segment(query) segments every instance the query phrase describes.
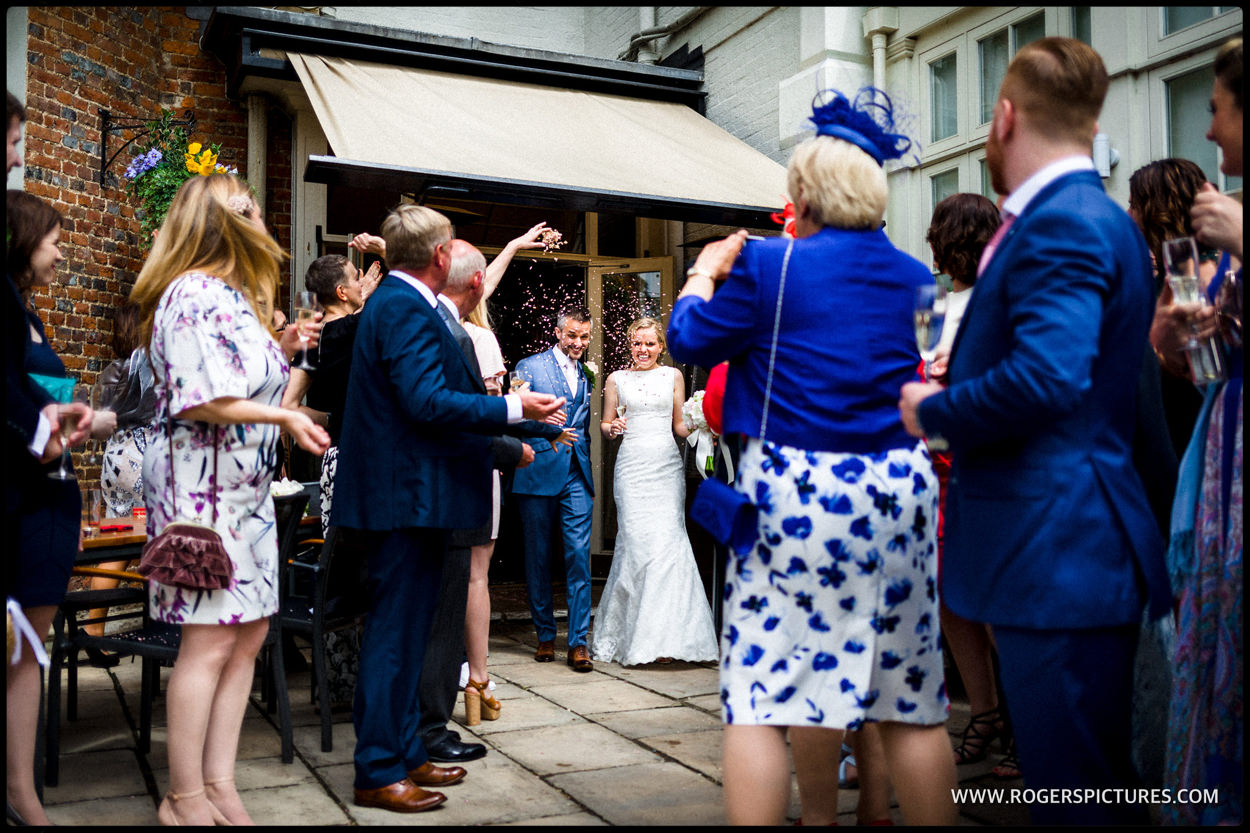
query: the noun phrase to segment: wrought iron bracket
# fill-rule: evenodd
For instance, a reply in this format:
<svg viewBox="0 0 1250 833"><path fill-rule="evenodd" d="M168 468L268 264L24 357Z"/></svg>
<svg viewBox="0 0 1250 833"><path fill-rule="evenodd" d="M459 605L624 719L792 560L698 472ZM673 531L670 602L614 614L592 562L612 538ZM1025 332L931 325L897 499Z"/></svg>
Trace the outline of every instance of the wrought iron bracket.
<svg viewBox="0 0 1250 833"><path fill-rule="evenodd" d="M109 110L101 108L98 110L101 120L100 167L99 180L101 187L105 187L107 170L120 154L135 141L148 135L151 130L141 129L110 156L106 158L108 136L113 133L120 133L125 130L133 130L146 127L151 120L113 117ZM184 111L182 119L170 121L172 125L190 127L190 132L194 132L196 120L192 110L188 109Z"/></svg>

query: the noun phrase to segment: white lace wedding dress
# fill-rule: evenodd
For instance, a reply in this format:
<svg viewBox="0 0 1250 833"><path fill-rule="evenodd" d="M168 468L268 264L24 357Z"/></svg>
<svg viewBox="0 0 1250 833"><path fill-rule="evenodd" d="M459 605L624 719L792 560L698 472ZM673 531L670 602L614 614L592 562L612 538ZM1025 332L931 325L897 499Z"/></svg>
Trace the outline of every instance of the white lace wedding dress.
<svg viewBox="0 0 1250 833"><path fill-rule="evenodd" d="M691 661L714 661L718 659L718 638L685 526L685 486L681 459L672 430L674 368L660 366L648 371L619 371L615 374L618 397L626 407L627 428L616 460L614 486L618 525L614 556L593 627L592 651L595 661L615 661L623 665L644 664L662 657Z"/></svg>

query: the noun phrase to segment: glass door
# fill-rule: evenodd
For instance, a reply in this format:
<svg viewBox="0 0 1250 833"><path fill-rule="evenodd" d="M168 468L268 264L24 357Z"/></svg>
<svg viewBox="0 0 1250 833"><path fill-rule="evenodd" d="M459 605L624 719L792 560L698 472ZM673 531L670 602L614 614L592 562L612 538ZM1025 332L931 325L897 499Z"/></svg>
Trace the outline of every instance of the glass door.
<svg viewBox="0 0 1250 833"><path fill-rule="evenodd" d="M674 300L673 261L671 257L625 259L607 259L592 263L588 270L588 305L595 319L589 354L599 369L596 396L592 406L592 460L596 489L595 511L591 539L591 554L611 553L616 535L616 510L612 486L615 456L620 443L605 443L597 430L602 416L602 386L611 372L628 367L631 361L626 332L630 324L639 317L653 317L666 328ZM593 564L591 573L598 574L598 564ZM672 364L667 354L662 361Z"/></svg>

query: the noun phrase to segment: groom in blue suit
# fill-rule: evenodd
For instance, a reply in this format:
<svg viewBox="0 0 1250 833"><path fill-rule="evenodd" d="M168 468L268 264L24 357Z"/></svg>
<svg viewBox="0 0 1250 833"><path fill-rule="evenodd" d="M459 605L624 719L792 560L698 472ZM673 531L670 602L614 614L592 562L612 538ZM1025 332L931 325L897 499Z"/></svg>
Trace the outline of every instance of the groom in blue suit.
<svg viewBox="0 0 1250 833"><path fill-rule="evenodd" d="M405 204L394 210L381 225L391 271L378 286L362 313L353 349L331 518L333 525L361 531L367 549L370 608L365 621L353 715L357 739L355 751L355 804L403 812L425 811L445 801L445 795L422 788L455 783L466 775L462 767L441 768L431 764L421 740L418 688L450 530L474 528L488 521L491 503L491 436L523 418L542 420L559 410L565 400L529 391L495 398L481 392L481 382L445 322L449 314L437 299L448 279L453 231L446 217L428 208Z"/></svg>
<svg viewBox="0 0 1250 833"><path fill-rule="evenodd" d="M569 619L567 664L576 671L587 672L593 669L587 645L591 606L589 552L594 492L588 441L581 441L569 451L539 444L532 464L517 471L511 492L518 497L518 507L523 526L528 599L539 642L534 660L545 663L554 659L555 626L550 569L550 557L553 529L558 521L563 541ZM593 382L583 370L582 357L590 342L592 319L585 307L561 310L556 321L557 344L550 350L524 358L517 365L516 374L529 381L532 390L561 396L568 401L566 424L581 438L589 438Z"/></svg>
<svg viewBox="0 0 1250 833"><path fill-rule="evenodd" d="M902 389L900 409L909 432L946 437L952 450L941 592L948 607L965 618L992 624L1025 785L1057 791L1030 809L1037 824L1146 823L1145 805L1135 801L1062 800L1062 789L1133 788L1140 785L1130 761L1134 654L1144 608L1154 619L1168 611L1170 595L1162 558L1162 540L1131 458L1138 377L1154 305L1147 248L1133 220L1107 197L1089 155L1109 77L1099 56L1085 44L1067 38L1045 38L1022 47L1012 61L1000 88L985 152L995 190L1004 195L1004 224L985 251L976 288L956 336L949 365L949 388L912 382Z"/></svg>

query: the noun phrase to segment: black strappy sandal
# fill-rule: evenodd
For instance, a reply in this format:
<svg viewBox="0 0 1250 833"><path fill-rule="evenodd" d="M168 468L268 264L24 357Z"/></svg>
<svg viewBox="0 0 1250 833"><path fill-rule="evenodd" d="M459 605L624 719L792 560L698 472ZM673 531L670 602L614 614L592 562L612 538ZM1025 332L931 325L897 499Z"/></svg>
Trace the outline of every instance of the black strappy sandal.
<svg viewBox="0 0 1250 833"><path fill-rule="evenodd" d="M1002 761L991 770L993 777L1004 780L1018 779L1022 777L1022 773L1014 739L1008 746L1006 754Z"/></svg>
<svg viewBox="0 0 1250 833"><path fill-rule="evenodd" d="M987 757L991 743L1002 735L1005 727L1005 721L997 707L972 716L964 731L960 744L954 750L956 765L972 764L983 760Z"/></svg>

